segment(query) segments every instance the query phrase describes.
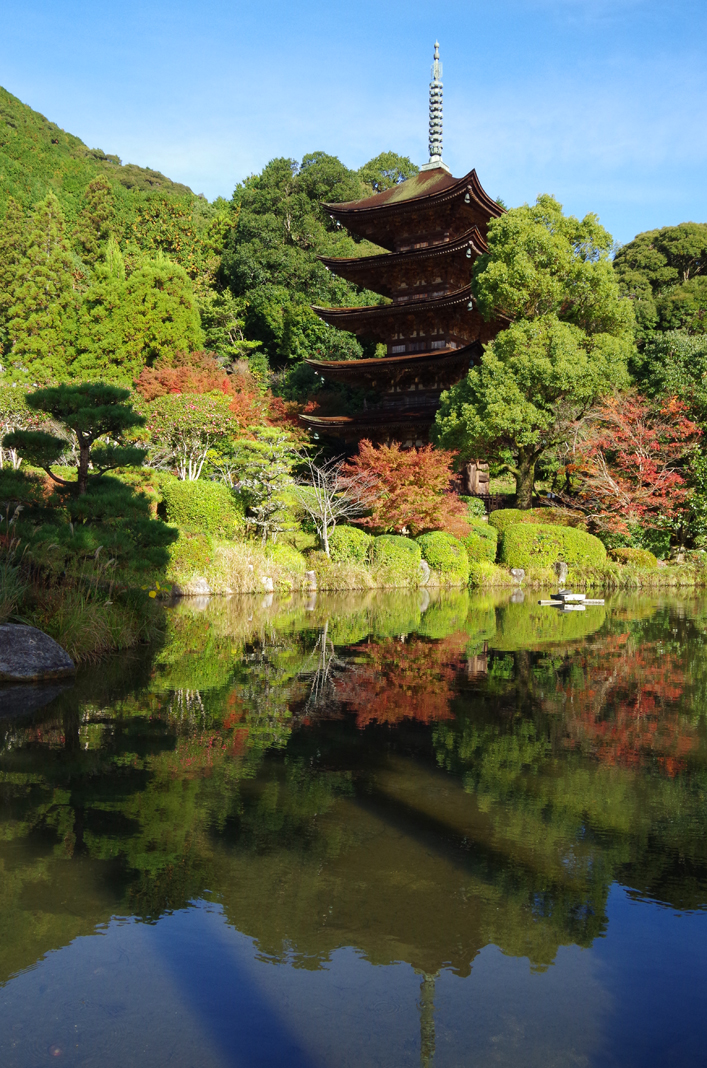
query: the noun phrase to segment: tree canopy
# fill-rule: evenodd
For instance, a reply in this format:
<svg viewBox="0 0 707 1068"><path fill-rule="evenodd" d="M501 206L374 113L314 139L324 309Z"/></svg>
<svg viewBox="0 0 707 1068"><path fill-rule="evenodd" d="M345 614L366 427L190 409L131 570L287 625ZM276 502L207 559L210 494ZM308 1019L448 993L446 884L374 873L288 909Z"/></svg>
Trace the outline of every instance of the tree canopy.
<svg viewBox="0 0 707 1068"><path fill-rule="evenodd" d="M543 453L567 439L570 427L599 396L627 383L627 361L633 350L633 315L630 301L622 300L609 258L613 240L593 214L581 220L563 215L561 206L553 197L541 196L535 205L513 209L489 224L489 252L476 263L471 287L484 318L504 317L510 324L486 348L479 366L472 368L465 379L443 395L433 435L440 446L458 450L462 459L484 456L507 467L515 475L519 507L531 507L536 463Z"/></svg>
<svg viewBox="0 0 707 1068"><path fill-rule="evenodd" d="M686 222L679 225L643 232L617 252L614 262L622 293L634 302L639 341L646 341L655 331L684 330L691 334L707 333L707 223Z"/></svg>

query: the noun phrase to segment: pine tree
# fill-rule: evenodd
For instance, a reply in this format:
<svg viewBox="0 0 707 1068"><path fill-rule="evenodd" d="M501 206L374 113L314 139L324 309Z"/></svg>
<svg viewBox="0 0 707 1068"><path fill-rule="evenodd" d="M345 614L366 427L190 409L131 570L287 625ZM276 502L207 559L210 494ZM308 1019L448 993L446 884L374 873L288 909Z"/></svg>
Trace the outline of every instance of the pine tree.
<svg viewBox="0 0 707 1068"><path fill-rule="evenodd" d="M92 266L103 260L105 248L115 228L115 207L113 193L110 185L105 178L99 177L90 183L85 194L86 204L77 221L73 234L75 246L85 264Z"/></svg>
<svg viewBox="0 0 707 1068"><path fill-rule="evenodd" d="M72 375L83 378L108 378L130 382L135 372L133 365L125 366L127 356L126 345L127 291L124 259L115 239L112 235L106 244L104 261L96 265L92 284L86 293L79 310L77 338L77 354L72 366Z"/></svg>
<svg viewBox="0 0 707 1068"><path fill-rule="evenodd" d="M8 329L9 311L14 302L14 295L18 282L18 268L26 253L27 232L24 211L19 203L10 196L5 216L0 225L0 353L9 353L9 338Z"/></svg>
<svg viewBox="0 0 707 1068"><path fill-rule="evenodd" d="M184 269L159 253L154 259L145 261L129 276L126 287L127 295L125 327L126 331L126 368L130 367L131 374L138 375L145 365L152 365L158 358L172 356L177 353L203 349L204 339L198 308L190 279Z"/></svg>
<svg viewBox="0 0 707 1068"><path fill-rule="evenodd" d="M57 197L51 193L34 207L30 223L26 254L17 266L18 278L13 294L13 303L9 310L9 358L15 370L42 381L66 377L75 327L76 302L73 285L71 253L66 239L64 217Z"/></svg>

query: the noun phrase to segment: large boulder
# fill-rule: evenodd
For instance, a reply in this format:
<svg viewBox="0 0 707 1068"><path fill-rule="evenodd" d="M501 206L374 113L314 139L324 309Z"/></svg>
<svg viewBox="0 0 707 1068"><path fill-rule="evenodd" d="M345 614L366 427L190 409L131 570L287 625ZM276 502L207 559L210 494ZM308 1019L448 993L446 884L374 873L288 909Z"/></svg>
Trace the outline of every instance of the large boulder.
<svg viewBox="0 0 707 1068"><path fill-rule="evenodd" d="M73 675L75 671L74 662L62 647L48 635L33 627L14 624L2 624L0 628L0 681L11 682L32 682L47 679L57 679Z"/></svg>

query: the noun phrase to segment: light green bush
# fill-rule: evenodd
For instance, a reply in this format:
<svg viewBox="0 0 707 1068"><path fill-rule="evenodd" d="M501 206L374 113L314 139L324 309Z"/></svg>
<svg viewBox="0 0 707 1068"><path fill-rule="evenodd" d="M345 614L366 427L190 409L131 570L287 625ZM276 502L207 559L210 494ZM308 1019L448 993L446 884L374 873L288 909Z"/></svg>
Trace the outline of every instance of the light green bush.
<svg viewBox="0 0 707 1068"><path fill-rule="evenodd" d="M657 568L657 558L653 553L645 549L626 547L621 547L610 550L609 554L611 558L620 563L627 564L632 564L639 567L650 568Z"/></svg>
<svg viewBox="0 0 707 1068"><path fill-rule="evenodd" d="M169 548L169 564L167 570L167 579L171 582L183 583L197 576L201 577L205 576L213 561L214 548L212 539L206 535L190 534L180 529L179 537Z"/></svg>
<svg viewBox="0 0 707 1068"><path fill-rule="evenodd" d="M598 538L585 532L571 528L544 524L517 523L506 527L502 535L499 561L511 568L533 568L552 567L556 561L564 561L571 567L600 567L606 560L606 549Z"/></svg>
<svg viewBox="0 0 707 1068"><path fill-rule="evenodd" d="M433 585L435 580L442 585L467 585L469 577L469 560L463 544L453 536L443 531L435 531L422 535L416 539L424 558L434 575L429 580Z"/></svg>
<svg viewBox="0 0 707 1068"><path fill-rule="evenodd" d="M335 528L329 537L330 554L333 561L343 563L354 563L363 565L367 563L371 545L374 539L370 534L358 528L351 526L342 525Z"/></svg>
<svg viewBox="0 0 707 1068"><path fill-rule="evenodd" d="M422 578L421 561L422 555L420 546L413 540L397 535L382 535L374 539L370 549L371 570L376 586L407 587L420 585Z"/></svg>
<svg viewBox="0 0 707 1068"><path fill-rule="evenodd" d="M471 522L471 533L464 538L462 542L466 550L469 561L480 561L484 560L493 563L496 559L498 535L497 529L488 522Z"/></svg>
<svg viewBox="0 0 707 1068"><path fill-rule="evenodd" d="M534 509L522 510L513 508L493 510L489 515L488 521L491 526L495 527L500 535L512 524L523 523L562 526L584 529L585 525L585 519L584 514L576 510L552 507L543 507Z"/></svg>
<svg viewBox="0 0 707 1068"><path fill-rule="evenodd" d="M201 480L190 482L170 477L163 478L161 486L166 520L189 533L204 534L220 537L235 537L244 530L244 510L240 499L224 483Z"/></svg>
<svg viewBox="0 0 707 1068"><path fill-rule="evenodd" d="M273 562L294 576L303 576L307 569L307 565L304 557L299 551L289 544L279 543L268 543L265 549L265 558Z"/></svg>
<svg viewBox="0 0 707 1068"><path fill-rule="evenodd" d="M462 496L461 498L467 506L468 512L468 518L473 521L475 519L485 517L486 513L486 507L483 501L477 497Z"/></svg>

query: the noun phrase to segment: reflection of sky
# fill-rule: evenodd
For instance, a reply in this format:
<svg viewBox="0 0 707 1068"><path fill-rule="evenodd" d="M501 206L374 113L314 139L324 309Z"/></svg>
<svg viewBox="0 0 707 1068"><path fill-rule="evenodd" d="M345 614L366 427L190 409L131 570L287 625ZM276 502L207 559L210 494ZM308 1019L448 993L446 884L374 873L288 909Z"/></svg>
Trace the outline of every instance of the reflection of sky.
<svg viewBox="0 0 707 1068"><path fill-rule="evenodd" d="M316 970L273 964L260 958L253 941L228 926L219 907L205 905L165 916L155 925L114 921L96 935L80 938L8 983L0 998L0 1062L4 1068L29 1068L62 1051L52 1063L109 1068L191 1068L258 1068L265 1065L312 1066L410 1066L420 1064L418 999L421 979L407 964L373 967L350 948L336 951L326 965ZM688 1066L704 1064L707 927L706 913L679 914L644 901L634 902L616 885L609 898L609 933L589 950L562 947L550 969L533 973L526 959L509 958L490 945L480 952L467 979L443 971L436 982L435 1005L436 1066L545 1066L554 1065Z"/></svg>

